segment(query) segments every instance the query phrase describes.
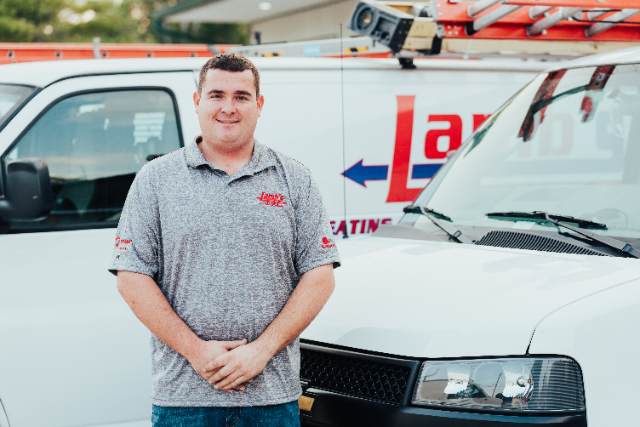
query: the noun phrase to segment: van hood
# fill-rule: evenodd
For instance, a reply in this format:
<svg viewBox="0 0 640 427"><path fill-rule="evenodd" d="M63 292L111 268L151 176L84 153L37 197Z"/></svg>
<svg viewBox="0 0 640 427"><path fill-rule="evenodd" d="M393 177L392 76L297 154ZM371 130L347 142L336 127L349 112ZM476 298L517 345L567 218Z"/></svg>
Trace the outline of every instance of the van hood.
<svg viewBox="0 0 640 427"><path fill-rule="evenodd" d="M640 259L550 253L478 246L448 242L419 241L394 238L370 237L338 242L343 264L336 271L336 288L326 306L301 337L306 340L401 356L434 358L520 355L525 354L536 326L545 316L576 300L611 287L640 278Z"/></svg>

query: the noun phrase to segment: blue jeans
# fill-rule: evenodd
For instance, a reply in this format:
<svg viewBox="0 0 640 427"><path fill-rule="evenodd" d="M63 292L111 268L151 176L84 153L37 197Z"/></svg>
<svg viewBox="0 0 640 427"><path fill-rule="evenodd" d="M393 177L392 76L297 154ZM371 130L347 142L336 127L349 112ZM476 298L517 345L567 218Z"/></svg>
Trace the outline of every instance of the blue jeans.
<svg viewBox="0 0 640 427"><path fill-rule="evenodd" d="M152 405L152 427L300 427L298 402L294 401L289 403L267 406L243 407L167 407Z"/></svg>

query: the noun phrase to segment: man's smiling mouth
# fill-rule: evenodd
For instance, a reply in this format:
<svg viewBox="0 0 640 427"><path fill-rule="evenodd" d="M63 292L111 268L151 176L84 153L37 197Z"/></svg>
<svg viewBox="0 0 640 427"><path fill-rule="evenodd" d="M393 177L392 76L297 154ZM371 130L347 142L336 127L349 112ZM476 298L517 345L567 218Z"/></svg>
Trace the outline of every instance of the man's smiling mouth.
<svg viewBox="0 0 640 427"><path fill-rule="evenodd" d="M218 123L225 124L235 124L240 122L239 120L233 121L225 121L217 119L215 119Z"/></svg>

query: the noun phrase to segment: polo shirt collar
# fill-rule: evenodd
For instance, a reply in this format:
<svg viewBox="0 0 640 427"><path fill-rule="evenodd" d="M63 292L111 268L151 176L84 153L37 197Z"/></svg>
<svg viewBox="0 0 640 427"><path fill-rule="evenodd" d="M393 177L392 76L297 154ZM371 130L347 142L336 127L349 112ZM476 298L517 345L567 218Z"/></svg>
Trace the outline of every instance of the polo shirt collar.
<svg viewBox="0 0 640 427"><path fill-rule="evenodd" d="M197 168L203 165L209 165L204 156L198 147L198 144L202 142L202 136L197 136L193 143L189 144L185 147L185 155L188 166L193 168Z"/></svg>
<svg viewBox="0 0 640 427"><path fill-rule="evenodd" d="M251 160L237 173L242 174L254 174L270 167L276 165L275 157L271 151L265 146L254 140L254 148ZM198 168L205 165L215 169L205 158L202 152L198 146L202 141L202 137L198 136L193 143L185 147L185 154L187 165L193 168Z"/></svg>

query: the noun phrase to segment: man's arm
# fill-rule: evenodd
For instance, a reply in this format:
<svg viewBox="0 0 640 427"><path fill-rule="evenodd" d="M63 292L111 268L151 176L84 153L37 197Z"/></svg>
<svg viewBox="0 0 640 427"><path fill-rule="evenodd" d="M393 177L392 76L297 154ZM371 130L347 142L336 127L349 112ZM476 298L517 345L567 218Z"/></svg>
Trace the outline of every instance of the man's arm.
<svg viewBox="0 0 640 427"><path fill-rule="evenodd" d="M249 344L240 346L218 357L212 362L208 364L205 370L205 377L209 376L208 382L214 384L217 389L228 390L234 389L261 373L272 358L298 336L318 314L334 290L335 285L332 265L324 265L313 269L303 274L298 284L280 313L257 339Z"/></svg>
<svg viewBox="0 0 640 427"><path fill-rule="evenodd" d="M117 280L118 291L134 313L147 328L157 337L187 359L198 374L204 376L205 368L212 360L234 348L246 343L246 340L236 341L207 341L200 339L176 313L170 305L154 280L148 275L124 271L118 271Z"/></svg>

